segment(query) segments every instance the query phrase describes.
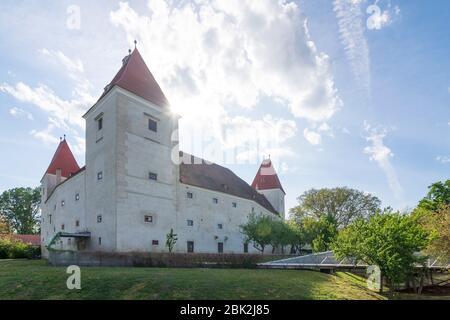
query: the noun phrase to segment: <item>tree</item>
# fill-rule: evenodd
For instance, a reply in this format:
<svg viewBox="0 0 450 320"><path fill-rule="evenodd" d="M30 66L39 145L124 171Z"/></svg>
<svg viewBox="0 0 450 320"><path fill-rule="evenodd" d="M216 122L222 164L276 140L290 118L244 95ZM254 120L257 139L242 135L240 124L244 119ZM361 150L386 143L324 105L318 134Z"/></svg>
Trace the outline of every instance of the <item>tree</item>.
<svg viewBox="0 0 450 320"><path fill-rule="evenodd" d="M175 245L178 239L176 234L174 232L172 228L169 233L166 236L166 246L167 246L170 253L172 252Z"/></svg>
<svg viewBox="0 0 450 320"><path fill-rule="evenodd" d="M246 239L245 240L247 243L252 242L255 249L256 249L262 253L264 253L265 247L270 244L274 243L273 232L273 220L270 216L250 214L247 223L240 226L241 232L245 235Z"/></svg>
<svg viewBox="0 0 450 320"><path fill-rule="evenodd" d="M325 188L323 189L312 189L302 194L298 199L299 205L289 210L293 215L295 220L300 221L307 217L312 218L318 221L323 217L327 217L327 221L334 221L337 228L344 228L358 218L365 218L375 213L380 208L381 202L378 198L369 194L356 190L345 187L339 187L332 189Z"/></svg>
<svg viewBox="0 0 450 320"><path fill-rule="evenodd" d="M441 258L447 262L450 258L450 205L443 205L435 211L432 211L421 208L420 207L414 210L413 214L425 229L429 231L432 236L431 240L425 252L437 258Z"/></svg>
<svg viewBox="0 0 450 320"><path fill-rule="evenodd" d="M306 243L310 243L314 252L321 252L330 250L330 246L334 239L336 238L338 231L336 222L329 216L324 216L317 220L310 217L304 218L301 224L304 231L304 236Z"/></svg>
<svg viewBox="0 0 450 320"><path fill-rule="evenodd" d="M301 252L302 247L306 244L306 238L305 231L302 227L302 226L298 224L294 221L290 220L286 222L286 227L288 231L287 234L288 239L289 239L286 244L291 246L290 253L294 253Z"/></svg>
<svg viewBox="0 0 450 320"><path fill-rule="evenodd" d="M333 252L337 259L356 259L356 261L362 261L369 265L375 265L379 267L383 276L385 277L391 288L391 294L401 282L405 281L412 273L415 264L424 262L424 258L416 254L426 247L429 242L429 233L423 228L415 217L408 215L404 215L390 211L388 212L378 213L370 217L366 220L361 218L357 219L354 223L339 232L337 238L332 245Z"/></svg>
<svg viewBox="0 0 450 320"><path fill-rule="evenodd" d="M12 231L21 234L34 234L39 232L39 221L38 210L40 199L40 188L16 188L3 192L0 196L0 215L9 225Z"/></svg>
<svg viewBox="0 0 450 320"><path fill-rule="evenodd" d="M450 180L446 180L445 182L439 182L433 183L430 187L429 185L429 190L427 196L420 201L418 206L419 208L431 211L437 211L441 206L446 205L450 205Z"/></svg>
<svg viewBox="0 0 450 320"><path fill-rule="evenodd" d="M10 229L9 225L5 219L0 216L0 235L8 234L10 233Z"/></svg>

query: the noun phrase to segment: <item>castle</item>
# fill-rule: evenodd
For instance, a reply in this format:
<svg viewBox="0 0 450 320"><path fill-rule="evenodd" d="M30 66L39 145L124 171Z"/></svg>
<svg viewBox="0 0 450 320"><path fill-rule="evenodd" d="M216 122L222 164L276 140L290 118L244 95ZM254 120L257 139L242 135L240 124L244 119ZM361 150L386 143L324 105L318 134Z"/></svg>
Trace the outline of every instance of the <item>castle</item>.
<svg viewBox="0 0 450 320"><path fill-rule="evenodd" d="M228 169L182 152L178 150L178 116L171 112L168 101L137 49L123 59L121 68L98 100L83 116L86 122L86 142L85 167L79 168L66 140L62 139L41 182L42 190L41 213L41 237L44 257L48 257L47 245L51 244L54 249L118 252L166 252L166 236L172 228L179 238L173 252L232 253L256 252L252 246L246 243L239 226L246 222L250 213L270 215L284 220L284 192L270 159L263 161L251 186Z"/></svg>

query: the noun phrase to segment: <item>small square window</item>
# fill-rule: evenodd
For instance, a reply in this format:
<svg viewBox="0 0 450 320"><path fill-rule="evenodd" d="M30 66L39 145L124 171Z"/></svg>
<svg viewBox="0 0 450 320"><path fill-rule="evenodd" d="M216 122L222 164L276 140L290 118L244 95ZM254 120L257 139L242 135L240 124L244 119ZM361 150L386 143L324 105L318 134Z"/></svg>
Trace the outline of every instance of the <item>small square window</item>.
<svg viewBox="0 0 450 320"><path fill-rule="evenodd" d="M235 202L233 202L232 205L233 208L236 208L237 207L237 203Z"/></svg>
<svg viewBox="0 0 450 320"><path fill-rule="evenodd" d="M102 243L102 239L100 236L98 239L98 244L101 245Z"/></svg>
<svg viewBox="0 0 450 320"><path fill-rule="evenodd" d="M244 243L244 253L248 253L248 243Z"/></svg>
<svg viewBox="0 0 450 320"><path fill-rule="evenodd" d="M149 215L145 215L144 218L144 222L147 223L152 223L153 221L153 216Z"/></svg>
<svg viewBox="0 0 450 320"><path fill-rule="evenodd" d="M97 223L101 223L102 221L102 215L98 215L97 218Z"/></svg>
<svg viewBox="0 0 450 320"><path fill-rule="evenodd" d="M61 206L64 207L65 206L65 202L63 199L61 202Z"/></svg>
<svg viewBox="0 0 450 320"><path fill-rule="evenodd" d="M213 198L213 203L216 204L218 203L218 199L217 198Z"/></svg>
<svg viewBox="0 0 450 320"><path fill-rule="evenodd" d="M149 172L149 179L152 180L156 181L157 179L157 174L155 173Z"/></svg>
<svg viewBox="0 0 450 320"><path fill-rule="evenodd" d="M191 192L187 192L187 198L192 199L193 197L193 193Z"/></svg>
<svg viewBox="0 0 450 320"><path fill-rule="evenodd" d="M218 224L218 229L223 229L223 224Z"/></svg>
<svg viewBox="0 0 450 320"><path fill-rule="evenodd" d="M99 118L97 121L97 125L98 131L102 130L103 126L103 118Z"/></svg>
<svg viewBox="0 0 450 320"><path fill-rule="evenodd" d="M187 226L193 226L194 223L193 220L187 220Z"/></svg>
<svg viewBox="0 0 450 320"><path fill-rule="evenodd" d="M103 176L102 170L101 172L98 172L97 175L97 180L102 180Z"/></svg>
<svg viewBox="0 0 450 320"><path fill-rule="evenodd" d="M78 195L77 193L75 196L75 201L79 201L80 197L79 193Z"/></svg>
<svg viewBox="0 0 450 320"><path fill-rule="evenodd" d="M75 224L77 228L78 226L79 228L80 224L79 219L78 221L77 219Z"/></svg>
<svg viewBox="0 0 450 320"><path fill-rule="evenodd" d="M61 230L65 230L65 225L63 223L61 226Z"/></svg>
<svg viewBox="0 0 450 320"><path fill-rule="evenodd" d="M148 119L148 128L150 131L157 132L157 121L156 121L152 119Z"/></svg>
<svg viewBox="0 0 450 320"><path fill-rule="evenodd" d="M159 245L159 241L157 240L152 240L152 245L156 245L155 246Z"/></svg>

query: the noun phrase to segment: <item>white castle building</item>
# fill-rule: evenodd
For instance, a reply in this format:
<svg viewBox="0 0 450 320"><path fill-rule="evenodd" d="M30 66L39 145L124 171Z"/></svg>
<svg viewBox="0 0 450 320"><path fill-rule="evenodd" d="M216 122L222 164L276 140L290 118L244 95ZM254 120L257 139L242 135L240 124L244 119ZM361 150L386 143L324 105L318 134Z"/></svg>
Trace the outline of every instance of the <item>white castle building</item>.
<svg viewBox="0 0 450 320"><path fill-rule="evenodd" d="M65 139L61 141L42 180L41 225L41 237L44 258L49 255L45 246L51 242L54 249L120 252L166 252L166 236L172 228L178 237L174 252L233 253L256 252L252 246L245 244L239 226L246 222L250 213L270 215L284 219L284 191L270 160L263 161L251 186L228 169L218 165L208 163L178 150L178 137L173 136L178 130L178 116L170 111L168 101L139 53L136 49L123 59L123 65L97 102L83 116L86 122L86 144L85 167L79 167Z"/></svg>

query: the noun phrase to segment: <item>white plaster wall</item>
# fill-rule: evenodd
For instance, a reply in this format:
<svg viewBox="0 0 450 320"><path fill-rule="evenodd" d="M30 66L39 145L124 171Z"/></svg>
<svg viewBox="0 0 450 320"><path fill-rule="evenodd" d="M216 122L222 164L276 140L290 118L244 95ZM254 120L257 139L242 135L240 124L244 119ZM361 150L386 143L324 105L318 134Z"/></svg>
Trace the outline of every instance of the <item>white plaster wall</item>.
<svg viewBox="0 0 450 320"><path fill-rule="evenodd" d="M81 232L87 230L85 210L86 201L85 184L85 172L83 171L74 176L64 183L57 186L50 198L45 202L43 201L41 205L41 214L43 220L41 224L41 241L43 249L42 252L44 257L48 257L48 253L45 247L57 232ZM54 248L68 250L76 250L76 245L74 239L70 240L66 238L61 238L54 246ZM79 227L76 227L76 220L80 221ZM75 198L77 193L80 197L78 201ZM62 230L63 223L65 228ZM61 205L64 200L64 206ZM50 224L50 215L52 216Z"/></svg>
<svg viewBox="0 0 450 320"><path fill-rule="evenodd" d="M266 190L258 190L259 193L264 195L270 203L271 203L275 210L280 213L284 220L285 216L285 196L284 192L280 189L268 189Z"/></svg>

